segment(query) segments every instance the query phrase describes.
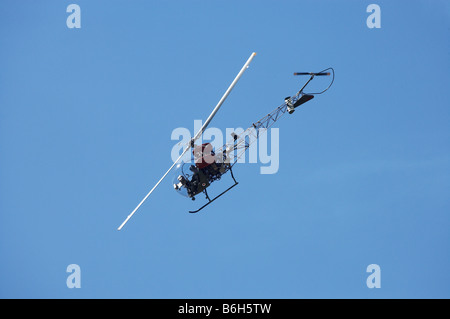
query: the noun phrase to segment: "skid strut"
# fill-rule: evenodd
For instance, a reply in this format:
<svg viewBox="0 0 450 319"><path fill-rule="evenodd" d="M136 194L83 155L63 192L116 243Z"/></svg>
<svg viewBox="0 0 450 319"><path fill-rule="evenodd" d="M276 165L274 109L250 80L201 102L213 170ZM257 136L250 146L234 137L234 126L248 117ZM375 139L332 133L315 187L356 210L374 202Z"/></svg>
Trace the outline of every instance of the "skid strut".
<svg viewBox="0 0 450 319"><path fill-rule="evenodd" d="M234 184L230 187L211 200L206 190L206 188L203 192L205 193L207 200L208 198L208 203L207 203L198 209L194 211L189 211L189 213L196 213L198 212L213 202L227 192L237 185L238 185L238 183L235 179L231 168L230 166L230 172L234 182Z"/></svg>

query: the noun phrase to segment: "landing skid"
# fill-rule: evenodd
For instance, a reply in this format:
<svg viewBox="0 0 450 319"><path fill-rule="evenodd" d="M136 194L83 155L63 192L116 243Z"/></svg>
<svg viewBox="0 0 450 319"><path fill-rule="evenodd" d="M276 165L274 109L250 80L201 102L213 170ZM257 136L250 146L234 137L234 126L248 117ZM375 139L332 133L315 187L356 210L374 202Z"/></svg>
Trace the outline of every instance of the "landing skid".
<svg viewBox="0 0 450 319"><path fill-rule="evenodd" d="M220 194L213 199L211 200L207 194L205 189L205 191L204 191L206 195L209 202L201 207L197 210L193 211L189 211L189 213L196 213L198 212L213 202L218 198L224 194L237 185L238 185L237 181L236 183Z"/></svg>
<svg viewBox="0 0 450 319"><path fill-rule="evenodd" d="M196 213L206 207L213 202L218 198L230 190L237 185L238 185L238 183L235 179L232 171L230 167L230 172L233 179L235 183L230 187L220 194L213 199L212 200L210 199L206 190L206 188L203 192L205 193L207 200L208 198L208 203L207 203L201 207L197 210L193 211L189 211L189 213Z"/></svg>

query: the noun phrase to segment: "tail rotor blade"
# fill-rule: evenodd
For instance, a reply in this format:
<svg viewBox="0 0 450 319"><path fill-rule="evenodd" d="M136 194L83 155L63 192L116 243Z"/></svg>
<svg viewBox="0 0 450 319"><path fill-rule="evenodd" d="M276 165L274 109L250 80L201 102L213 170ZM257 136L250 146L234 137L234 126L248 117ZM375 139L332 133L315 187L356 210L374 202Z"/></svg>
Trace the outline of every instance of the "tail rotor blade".
<svg viewBox="0 0 450 319"><path fill-rule="evenodd" d="M328 76L332 73L328 72L321 72L317 73L314 73L315 76Z"/></svg>
<svg viewBox="0 0 450 319"><path fill-rule="evenodd" d="M328 76L332 73L328 72L321 72L317 73L307 72L296 72L294 73L295 77L297 75L306 75L323 76Z"/></svg>

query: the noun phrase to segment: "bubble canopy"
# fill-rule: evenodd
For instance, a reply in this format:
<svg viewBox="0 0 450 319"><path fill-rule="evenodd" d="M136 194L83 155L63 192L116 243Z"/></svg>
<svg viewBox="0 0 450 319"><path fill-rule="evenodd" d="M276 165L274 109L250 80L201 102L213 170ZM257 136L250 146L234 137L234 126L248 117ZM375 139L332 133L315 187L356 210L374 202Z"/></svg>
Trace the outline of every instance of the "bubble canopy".
<svg viewBox="0 0 450 319"><path fill-rule="evenodd" d="M186 183L192 182L191 181L194 173L191 169L192 164L188 162L184 162L182 161L175 166L175 167L173 179L172 181L175 191L179 194L186 197L190 197L188 195L187 188L185 187Z"/></svg>

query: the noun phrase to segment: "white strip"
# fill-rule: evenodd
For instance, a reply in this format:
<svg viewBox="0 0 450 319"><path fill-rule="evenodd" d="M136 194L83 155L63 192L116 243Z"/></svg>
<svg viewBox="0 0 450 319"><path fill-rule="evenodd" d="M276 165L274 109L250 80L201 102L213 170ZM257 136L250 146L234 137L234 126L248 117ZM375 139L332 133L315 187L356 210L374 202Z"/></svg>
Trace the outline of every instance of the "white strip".
<svg viewBox="0 0 450 319"><path fill-rule="evenodd" d="M172 169L184 155L190 148L190 146L188 146L183 152L180 156L158 182L150 191L138 205L119 227L118 230L120 231L123 227L134 214L149 196L153 191L161 182Z"/></svg>
<svg viewBox="0 0 450 319"><path fill-rule="evenodd" d="M238 74L231 84L218 103L210 115L205 122L203 126L196 135L195 134L194 141L195 141L199 138L211 121L234 87L244 72L249 66L250 63L256 54L256 52L253 52Z"/></svg>

